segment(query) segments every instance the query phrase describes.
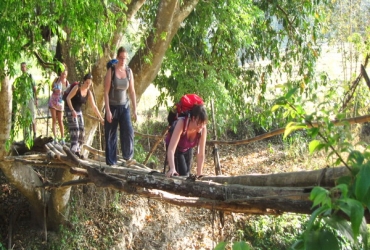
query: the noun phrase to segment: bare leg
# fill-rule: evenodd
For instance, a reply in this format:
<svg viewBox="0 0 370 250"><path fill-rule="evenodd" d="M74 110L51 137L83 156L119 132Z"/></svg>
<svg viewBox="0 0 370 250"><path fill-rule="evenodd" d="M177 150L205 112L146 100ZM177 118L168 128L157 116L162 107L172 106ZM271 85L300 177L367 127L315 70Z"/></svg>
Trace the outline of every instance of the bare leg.
<svg viewBox="0 0 370 250"><path fill-rule="evenodd" d="M61 138L64 139L64 131L63 116L63 112L61 111L56 111L56 115L58 120L59 128L60 128Z"/></svg>
<svg viewBox="0 0 370 250"><path fill-rule="evenodd" d="M55 129L56 123L56 110L52 108L49 108L52 118L52 130L54 138L55 140L56 136L56 127Z"/></svg>

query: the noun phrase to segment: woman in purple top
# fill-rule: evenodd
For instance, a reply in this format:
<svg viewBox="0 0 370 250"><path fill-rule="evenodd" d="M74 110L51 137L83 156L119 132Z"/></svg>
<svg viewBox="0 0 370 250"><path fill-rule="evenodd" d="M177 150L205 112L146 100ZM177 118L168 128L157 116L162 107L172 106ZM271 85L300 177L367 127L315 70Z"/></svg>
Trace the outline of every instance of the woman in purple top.
<svg viewBox="0 0 370 250"><path fill-rule="evenodd" d="M190 118L181 117L177 120L172 133L167 142L168 147L167 150L167 161L168 159L169 170L166 174L167 178L174 175L187 176L190 174L192 159L192 151L193 147L198 146L197 157L196 155L197 163L197 176L202 175L202 171L205 155L205 147L207 135L207 130L206 126L207 120L207 114L203 105L195 105L190 112ZM187 124L186 119L190 119ZM184 129L186 125L188 129Z"/></svg>

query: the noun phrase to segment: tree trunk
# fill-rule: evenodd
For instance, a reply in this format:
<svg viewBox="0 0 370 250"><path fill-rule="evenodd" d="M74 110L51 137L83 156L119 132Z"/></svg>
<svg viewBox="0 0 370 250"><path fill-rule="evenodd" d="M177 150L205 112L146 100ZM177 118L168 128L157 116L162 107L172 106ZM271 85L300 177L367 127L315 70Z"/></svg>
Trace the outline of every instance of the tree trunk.
<svg viewBox="0 0 370 250"><path fill-rule="evenodd" d="M63 148L64 152L49 143L47 146L49 150L46 155L16 157L17 160L27 162L33 165L45 165L45 161L39 160L46 157L50 162L46 166L62 168L57 172L60 176L49 182L45 183L44 187L52 190L52 197L49 203L49 225L52 229L63 221L63 217L67 212L66 207L69 197L60 195L64 192L68 194L71 187L75 185L85 185L91 183L99 187L109 188L143 196L182 206L191 206L233 212L255 214L281 214L285 212L301 213L308 214L312 213L312 203L309 199L310 193L314 186L321 186L327 188L332 188L339 177L348 175L349 171L345 167L331 168L325 168L321 170L295 172L264 175L250 175L238 177L214 176L205 176L198 179L194 177L178 177L168 178L162 173L148 169L138 163L130 168L118 167L111 167L94 160L78 160L67 147ZM366 209L365 214L366 220L370 223L370 213ZM58 208L52 212L50 208Z"/></svg>
<svg viewBox="0 0 370 250"><path fill-rule="evenodd" d="M12 101L12 91L11 84L10 84L8 76L7 77L1 68L0 71L0 76L5 76L4 78L0 78L1 82L0 95L0 110L1 108L0 117L0 145L2 145L2 148L0 150L0 162L4 160L4 158L7 153L6 153L4 145L6 145L6 142L9 137L9 135L11 128L11 123Z"/></svg>
<svg viewBox="0 0 370 250"><path fill-rule="evenodd" d="M223 183L240 185L259 186L289 187L298 187L296 186L305 187L317 186L328 187L335 187L335 181L340 177L346 175L350 175L350 171L345 167L336 167L334 168L326 168L318 170L310 171L304 171L284 173L259 175L261 174L252 175L238 176L205 176L200 179L206 181L211 181L219 183Z"/></svg>
<svg viewBox="0 0 370 250"><path fill-rule="evenodd" d="M43 195L42 189L38 188L42 186L43 184L39 177L30 165L26 165L17 161L12 164L3 164L6 166L2 170L4 174L7 178L10 183L19 191L24 195L29 202L33 220L35 224L41 227L43 224L44 219L43 215L44 207L44 201L45 197Z"/></svg>
<svg viewBox="0 0 370 250"><path fill-rule="evenodd" d="M63 223L65 218L68 218L68 205L70 194L71 187L63 187L56 189L52 190L50 194L50 198L48 204L48 219L47 221L48 229L54 230L58 230L59 226ZM68 170L62 169L58 169L55 175L54 179L56 183L61 183L70 181L78 179L78 176L71 174Z"/></svg>
<svg viewBox="0 0 370 250"><path fill-rule="evenodd" d="M12 109L11 105L12 101L12 92L11 85L7 76L2 80L0 95L0 109L2 110L0 113L0 123L0 145L3 145L0 150L0 168L9 182L11 184L19 190L30 202L31 209L35 216L36 223L42 226L42 217L41 217L43 209L42 202L42 197L40 190L36 189L36 186L41 186L42 184L37 175L29 165L24 165L18 162L8 162L4 160L7 153L4 146L8 140L11 127L11 115ZM1 71L0 75L4 75Z"/></svg>
<svg viewBox="0 0 370 250"><path fill-rule="evenodd" d="M297 186L293 187L283 186L284 181L289 178L294 179L299 179L303 172L297 172L287 173L285 178L281 178L281 174L275 174L269 175L269 183L279 183L280 187L272 186L259 186L232 184L234 177L223 177L224 183L216 183L211 181L197 180L189 178L178 177L168 178L162 174L157 172L149 172L149 170L137 170L125 168L114 168L106 166L103 172L97 169L97 165L84 162L79 165L87 170L87 171L73 169L73 172L81 175L85 175L85 179L62 184L62 188L77 185L83 185L92 183L99 187L109 188L156 199L173 204L181 206L203 207L204 208L232 212L254 214L281 214L287 212L307 214L311 214L313 210L312 206L313 204L309 199L310 192L317 182L318 171L309 171L305 172L306 177L310 177L313 173L312 183L306 181L304 184L310 186L299 186L300 183L291 184ZM344 175L349 174L344 168L338 168L338 172L333 169L328 175L335 173L334 179L340 177L340 172ZM367 209L364 216L369 224L370 221L370 213ZM260 176L256 176L250 175L248 179L255 183L259 181L253 181L254 178L260 179ZM60 188L59 184L56 185L50 184L48 188ZM334 184L334 180L327 180L328 185ZM330 179L329 175L326 179Z"/></svg>
<svg viewBox="0 0 370 250"><path fill-rule="evenodd" d="M165 53L167 50L169 45L180 26L180 25L196 6L199 0L194 0L186 1L181 3L176 0L161 0L159 4L158 11L154 22L152 31L146 40L146 47L139 50L132 59L130 63L130 66L133 71L135 82L135 89L137 96L137 100L140 100L141 96L157 75L160 69ZM144 58L150 58L150 63L144 62ZM162 37L164 33L167 36Z"/></svg>

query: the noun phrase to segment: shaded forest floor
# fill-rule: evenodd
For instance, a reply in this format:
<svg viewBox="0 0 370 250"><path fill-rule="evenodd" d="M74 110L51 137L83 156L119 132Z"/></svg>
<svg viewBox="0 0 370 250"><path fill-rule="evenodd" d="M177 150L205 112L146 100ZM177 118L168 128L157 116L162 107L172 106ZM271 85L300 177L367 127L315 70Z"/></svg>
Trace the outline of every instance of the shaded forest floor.
<svg viewBox="0 0 370 250"><path fill-rule="evenodd" d="M241 240L237 230L243 229L249 220L250 216L244 214L226 213L224 219L224 223L222 227L218 211L175 206L157 201L106 189L98 188L92 185L72 188L72 198L70 202L71 215L66 226L62 227L59 233L47 232L48 243L44 242L46 232L34 226L30 214L26 200L14 189L9 185L1 173L0 178L0 242L4 248L9 246L13 249L212 249L221 241L231 242ZM301 148L297 145L288 145L277 139L273 139L240 146L219 146L220 161L224 175L263 174L317 169L325 166L325 161L320 157L310 157L305 154L306 149ZM214 175L214 168L212 148L207 147L206 165L204 169L204 175ZM156 152L159 160L164 154L163 149L159 147ZM159 163L158 172L163 167Z"/></svg>

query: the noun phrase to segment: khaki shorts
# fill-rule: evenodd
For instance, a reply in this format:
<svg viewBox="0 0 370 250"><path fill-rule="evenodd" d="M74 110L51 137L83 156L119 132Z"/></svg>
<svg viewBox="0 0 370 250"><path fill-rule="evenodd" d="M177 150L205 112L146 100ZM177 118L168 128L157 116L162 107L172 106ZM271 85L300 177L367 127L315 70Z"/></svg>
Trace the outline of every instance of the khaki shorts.
<svg viewBox="0 0 370 250"><path fill-rule="evenodd" d="M33 99L31 99L28 104L27 106L23 107L22 108L22 115L24 115L27 111L28 109L30 112L32 117L32 121L34 122L36 118L36 111L35 104Z"/></svg>

